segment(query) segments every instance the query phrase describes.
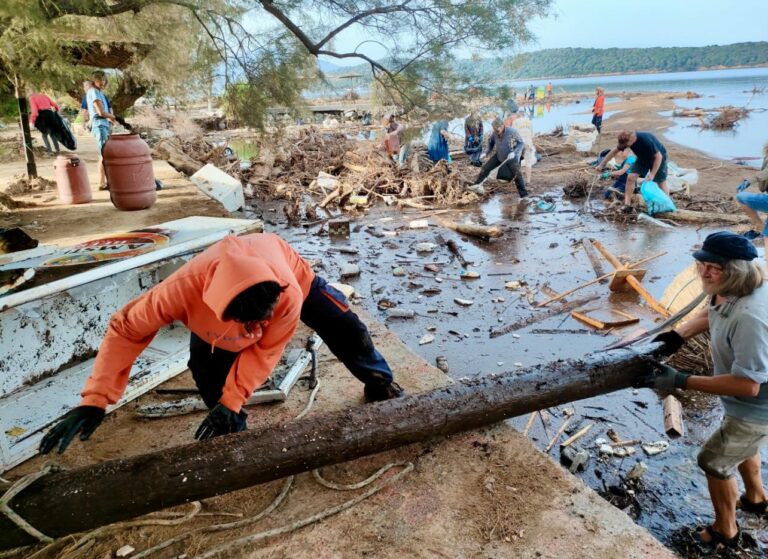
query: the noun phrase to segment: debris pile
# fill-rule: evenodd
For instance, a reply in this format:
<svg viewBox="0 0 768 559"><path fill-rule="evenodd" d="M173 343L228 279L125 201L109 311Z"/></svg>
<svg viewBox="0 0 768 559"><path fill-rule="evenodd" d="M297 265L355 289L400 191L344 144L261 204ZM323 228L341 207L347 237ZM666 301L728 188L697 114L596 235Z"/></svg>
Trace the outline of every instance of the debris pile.
<svg viewBox="0 0 768 559"><path fill-rule="evenodd" d="M711 128L720 130L733 128L739 120L747 116L749 111L744 108L739 108L730 106L720 109L719 114L707 122L701 124L703 128Z"/></svg>
<svg viewBox="0 0 768 559"><path fill-rule="evenodd" d="M7 186L6 193L10 195L25 195L44 192L56 189L55 182L42 177L30 178L23 174L14 175L14 180Z"/></svg>

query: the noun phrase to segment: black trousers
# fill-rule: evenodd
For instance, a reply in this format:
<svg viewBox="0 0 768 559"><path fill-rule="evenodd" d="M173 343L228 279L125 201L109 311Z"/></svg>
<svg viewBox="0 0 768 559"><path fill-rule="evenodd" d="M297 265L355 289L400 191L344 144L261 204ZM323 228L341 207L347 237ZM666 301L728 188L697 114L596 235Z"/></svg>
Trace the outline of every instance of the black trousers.
<svg viewBox="0 0 768 559"><path fill-rule="evenodd" d="M343 294L329 285L323 278L316 276L309 293L303 304L300 317L302 322L314 330L327 345L330 351L363 383L377 385L389 385L393 380L393 375L387 362L375 348L367 328L355 313L349 309L348 304ZM209 408L213 408L221 397L225 382L238 353L215 348L212 353L210 344L191 332L190 341L190 357L188 365L204 402Z"/></svg>
<svg viewBox="0 0 768 559"><path fill-rule="evenodd" d="M524 197L528 195L524 179L520 167L519 163L516 159L512 158L502 162L498 158L495 152L483 165L479 174L475 181L475 185L481 182L497 167L500 167L496 177L500 180L514 181L520 197Z"/></svg>

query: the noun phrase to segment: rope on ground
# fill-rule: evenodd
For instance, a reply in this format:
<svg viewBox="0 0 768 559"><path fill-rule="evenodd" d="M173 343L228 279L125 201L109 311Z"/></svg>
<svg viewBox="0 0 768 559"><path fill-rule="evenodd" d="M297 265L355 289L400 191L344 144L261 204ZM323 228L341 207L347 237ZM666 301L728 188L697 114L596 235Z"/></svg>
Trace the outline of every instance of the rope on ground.
<svg viewBox="0 0 768 559"><path fill-rule="evenodd" d="M156 552L182 541L195 534L208 533L238 528L251 524L267 516L277 509L287 495L293 483L295 476L291 476L286 479L280 492L277 496L267 507L257 514L242 520L202 527L184 533L164 541L133 556L133 559L140 559L148 557ZM300 419L310 412L314 405L315 399L320 387L320 380L318 379L316 384L309 396L307 403L304 408L295 418Z"/></svg>
<svg viewBox="0 0 768 559"><path fill-rule="evenodd" d="M364 480L359 482L347 485L339 484L327 480L322 477L318 468L312 471L313 476L316 481L325 487L340 491L348 491L363 488L379 478L392 468L403 465L403 463L389 463Z"/></svg>
<svg viewBox="0 0 768 559"><path fill-rule="evenodd" d="M200 511L202 507L199 501L190 503L191 509L180 517L168 519L156 518L146 518L107 525L98 528L85 534L77 540L70 546L61 553L64 555L71 555L84 550L91 545L97 539L112 531L133 527L158 525L161 526L170 526L183 524L196 516ZM53 550L66 544L73 538L70 537L56 539L44 548L31 555L26 559L33 559L42 557L49 553Z"/></svg>
<svg viewBox="0 0 768 559"><path fill-rule="evenodd" d="M9 504L14 497L34 482L48 474L55 469L52 465L48 465L39 471L22 477L12 484L10 488L0 497L0 513L4 514L7 518L23 531L41 542L50 543L54 540L33 527L14 511L10 508Z"/></svg>
<svg viewBox="0 0 768 559"><path fill-rule="evenodd" d="M286 479L280 492L276 498L264 509L256 515L237 521L208 526L203 527L191 530L162 542L137 554L132 556L132 559L142 559L148 557L156 552L182 541L193 535L198 534L215 532L238 528L251 524L270 514L280 505L287 495L292 485L295 476L291 476Z"/></svg>
<svg viewBox="0 0 768 559"><path fill-rule="evenodd" d="M225 552L241 547L255 543L262 540L294 531L344 511L352 507L382 490L388 486L393 484L415 468L412 462L395 464L405 468L388 479L358 496L343 503L287 525L243 537L221 545L195 557L195 559L210 559Z"/></svg>

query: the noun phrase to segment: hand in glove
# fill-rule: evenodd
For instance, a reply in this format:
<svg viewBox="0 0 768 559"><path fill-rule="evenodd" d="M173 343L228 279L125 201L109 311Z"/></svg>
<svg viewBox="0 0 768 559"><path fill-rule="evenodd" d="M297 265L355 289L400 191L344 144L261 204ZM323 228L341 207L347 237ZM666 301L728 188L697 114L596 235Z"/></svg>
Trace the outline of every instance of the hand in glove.
<svg viewBox="0 0 768 559"><path fill-rule="evenodd" d="M195 434L195 439L200 440L205 440L222 435L244 431L246 427L247 413L242 409L238 414L221 404L217 404L209 413L205 420L201 424L198 428Z"/></svg>
<svg viewBox="0 0 768 559"><path fill-rule="evenodd" d="M655 353L667 357L675 353L684 345L685 341L683 337L674 330L670 330L659 334L650 341L655 342L662 342L664 345Z"/></svg>
<svg viewBox="0 0 768 559"><path fill-rule="evenodd" d="M39 452L43 454L47 454L59 443L58 453L63 453L77 433L80 432L80 440L84 441L87 440L101 423L105 415L105 410L99 407L93 406L78 406L66 414L59 423L54 426L43 438L39 447Z"/></svg>
<svg viewBox="0 0 768 559"><path fill-rule="evenodd" d="M632 205L625 205L622 210L621 210L623 214L630 214L634 213L634 209Z"/></svg>
<svg viewBox="0 0 768 559"><path fill-rule="evenodd" d="M683 373L668 365L654 360L649 360L654 368L653 373L643 379L643 384L648 387L652 387L661 391L670 393L677 389L686 390L688 379L691 375L687 373Z"/></svg>

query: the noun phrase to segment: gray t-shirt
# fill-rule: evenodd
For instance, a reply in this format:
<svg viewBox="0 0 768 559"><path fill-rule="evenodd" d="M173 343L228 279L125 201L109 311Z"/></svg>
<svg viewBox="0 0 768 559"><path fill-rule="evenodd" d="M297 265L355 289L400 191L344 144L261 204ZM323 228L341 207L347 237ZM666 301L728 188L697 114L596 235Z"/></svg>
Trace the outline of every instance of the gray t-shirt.
<svg viewBox="0 0 768 559"><path fill-rule="evenodd" d="M510 153L514 152L514 156L519 162L524 146L524 142L518 131L511 127L505 127L504 132L501 138L498 137L495 130L491 132L488 145L488 154L492 151L495 145L498 160L503 163L506 160Z"/></svg>
<svg viewBox="0 0 768 559"><path fill-rule="evenodd" d="M708 314L711 339L711 351L714 367L714 374L731 374L749 379L760 384L760 391L757 397L737 397L725 396L721 397L725 410L725 415L756 423L768 423L768 282L764 284L749 295L744 297L729 300L719 305L710 304Z"/></svg>

